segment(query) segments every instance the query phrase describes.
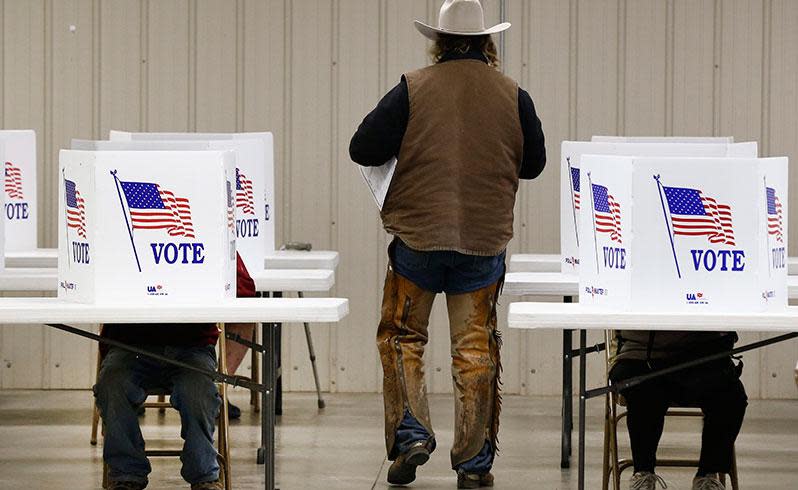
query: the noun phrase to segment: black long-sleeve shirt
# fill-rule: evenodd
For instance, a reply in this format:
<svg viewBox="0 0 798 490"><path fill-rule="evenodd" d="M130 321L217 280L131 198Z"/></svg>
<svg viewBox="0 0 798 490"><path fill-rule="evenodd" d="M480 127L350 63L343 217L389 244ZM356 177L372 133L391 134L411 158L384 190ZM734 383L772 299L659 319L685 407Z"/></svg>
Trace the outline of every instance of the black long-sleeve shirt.
<svg viewBox="0 0 798 490"><path fill-rule="evenodd" d="M378 166L398 155L406 131L409 118L409 91L404 75L400 82L382 98L375 109L366 116L358 128L350 143L350 156L353 161L363 166ZM546 159L545 143L541 123L536 113L533 101L528 93L519 87L518 92L519 117L523 134L523 157L519 174L520 179L533 179L539 175L545 167ZM464 54L446 57L441 62L457 59L478 59L486 63L484 56L480 53L472 51Z"/></svg>

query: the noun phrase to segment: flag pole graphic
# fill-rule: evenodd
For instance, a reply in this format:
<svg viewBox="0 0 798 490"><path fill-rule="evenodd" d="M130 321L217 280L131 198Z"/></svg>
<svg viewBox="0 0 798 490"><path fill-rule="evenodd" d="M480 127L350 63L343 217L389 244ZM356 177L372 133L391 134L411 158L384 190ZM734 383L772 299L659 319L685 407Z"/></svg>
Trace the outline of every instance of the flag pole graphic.
<svg viewBox="0 0 798 490"><path fill-rule="evenodd" d="M573 176L572 169L570 161L570 157L566 157L568 168L568 176L569 184L571 192L572 209L575 232L577 247L579 247L579 239L577 221L575 205L575 195L573 181Z"/></svg>
<svg viewBox="0 0 798 490"><path fill-rule="evenodd" d="M71 257L69 244L68 221L68 210L65 181L66 182L65 174L65 170L66 169L62 168L62 186L64 190L64 202L65 206L64 210L65 228L65 232L66 250L68 258L68 266L71 270Z"/></svg>
<svg viewBox="0 0 798 490"><path fill-rule="evenodd" d="M596 265L597 275L599 272L599 261L597 247L596 223L595 216L595 206L593 190L593 186L590 172L587 173L590 188L591 200L591 213L593 224L594 245L594 249L596 261Z"/></svg>
<svg viewBox="0 0 798 490"><path fill-rule="evenodd" d="M670 241L672 249L673 255L677 270L677 274L680 279L682 278L680 271L679 263L676 255L675 248L674 239L670 229L670 224L666 210L662 193L663 192L662 185L660 179L661 175L655 175L654 178L657 183L658 187L659 194L661 201L664 218Z"/></svg>
<svg viewBox="0 0 798 490"><path fill-rule="evenodd" d="M117 176L117 169L110 172L114 179L118 193L120 204L127 228L136 260L139 272L142 272L138 256L137 251L133 237L132 230L130 226L124 206L119 185L119 180Z"/></svg>
<svg viewBox="0 0 798 490"><path fill-rule="evenodd" d="M764 188L765 188L766 210L766 216L767 218L765 223L766 227L766 231L765 235L766 239L766 249L768 257L769 271L769 276L773 275L772 274L773 263L772 263L775 258L770 256L774 255L770 247L770 242L769 238L770 234L769 227L769 201L767 184L766 180L766 176L763 176ZM775 201L775 195L773 200Z"/></svg>

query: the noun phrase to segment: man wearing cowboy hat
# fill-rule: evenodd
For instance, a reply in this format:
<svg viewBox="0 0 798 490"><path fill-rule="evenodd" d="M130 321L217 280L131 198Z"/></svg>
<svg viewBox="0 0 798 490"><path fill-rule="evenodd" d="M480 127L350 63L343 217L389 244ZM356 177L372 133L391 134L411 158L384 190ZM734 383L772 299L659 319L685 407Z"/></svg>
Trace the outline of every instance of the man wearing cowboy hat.
<svg viewBox="0 0 798 490"><path fill-rule="evenodd" d="M541 173L545 164L544 137L530 95L497 70L498 61L491 35L508 29L509 22L485 29L482 7L478 0L446 0L441 8L438 28L416 21L414 26L433 42L433 65L404 75L399 84L386 95L360 125L349 146L352 160L363 166L377 166L397 156L398 161L381 213L385 230L395 237L389 249L390 264L387 274L377 341L384 373L385 434L388 456L393 462L388 473L388 483L405 485L415 480L416 467L425 464L436 445L426 398L423 358L430 312L436 293L445 292L449 314L455 407L455 434L450 463L458 475L458 488L476 488L494 485L490 472L495 454L500 406L500 336L496 329L496 304L505 270L505 250L513 232L513 211L519 179L532 179Z"/></svg>

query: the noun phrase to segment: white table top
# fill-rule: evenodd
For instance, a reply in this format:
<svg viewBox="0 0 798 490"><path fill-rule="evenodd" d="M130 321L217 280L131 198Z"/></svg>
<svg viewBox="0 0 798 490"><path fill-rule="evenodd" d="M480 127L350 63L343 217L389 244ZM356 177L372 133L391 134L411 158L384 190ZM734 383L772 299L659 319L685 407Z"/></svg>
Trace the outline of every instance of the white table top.
<svg viewBox="0 0 798 490"><path fill-rule="evenodd" d="M30 251L12 252L6 252L5 257L5 264L7 268L57 268L58 256L58 251L54 248L41 248Z"/></svg>
<svg viewBox="0 0 798 490"><path fill-rule="evenodd" d="M264 268L269 269L322 269L335 270L339 263L340 257L337 251L309 251L279 250L267 254L264 262ZM5 256L5 263L7 268L57 268L58 256L57 248L40 248L29 251L7 252Z"/></svg>
<svg viewBox="0 0 798 490"><path fill-rule="evenodd" d="M284 292L329 292L335 284L335 273L331 270L264 270L255 272L250 271L258 291L267 292L279 291ZM0 292L17 292L28 291L51 292L57 291L58 279L57 269L47 268L9 268L0 273Z"/></svg>
<svg viewBox="0 0 798 490"><path fill-rule="evenodd" d="M773 313L748 313L744 314L687 312L683 313L646 313L610 312L593 309L577 304L521 302L510 304L508 321L510 328L519 329L593 329L656 330L705 331L709 330L732 331L780 331L789 332L798 331L798 307L786 307L783 312Z"/></svg>
<svg viewBox="0 0 798 490"><path fill-rule="evenodd" d="M561 258L559 254L511 254L508 272L561 272ZM788 257L788 275L798 275L798 257Z"/></svg>
<svg viewBox="0 0 798 490"><path fill-rule="evenodd" d="M269 269L268 270L249 272L255 283L257 291L264 292L328 292L334 286L335 280L335 274L333 270L325 269L319 270L303 269L291 270Z"/></svg>
<svg viewBox="0 0 798 490"><path fill-rule="evenodd" d="M27 291L50 292L55 292L57 289L57 269L53 268L7 268L0 273L0 292L8 292L12 291L17 292Z"/></svg>
<svg viewBox="0 0 798 490"><path fill-rule="evenodd" d="M503 294L507 296L522 296L526 295L549 296L555 296L559 297L568 296L578 296L578 277L574 276L568 276L558 272L512 272L506 274Z"/></svg>
<svg viewBox="0 0 798 490"><path fill-rule="evenodd" d="M286 250L279 250L267 254L264 263L265 269L322 269L335 270L339 263L339 253L335 251L308 251Z"/></svg>
<svg viewBox="0 0 798 490"><path fill-rule="evenodd" d="M528 295L541 296L554 296L558 297L571 296L578 297L578 277L565 275L560 273L526 272L506 273L503 294L507 296L524 296ZM798 276L790 275L787 277L788 299L798 299Z"/></svg>
<svg viewBox="0 0 798 490"><path fill-rule="evenodd" d="M198 323L233 322L275 322L296 323L305 322L314 323L339 321L348 314L348 300L337 298L259 298L233 299L212 305L170 305L160 304L156 301L136 304L102 305L71 303L54 298L0 298L0 324L97 323Z"/></svg>
<svg viewBox="0 0 798 490"><path fill-rule="evenodd" d="M561 272L561 256L558 254L511 254L508 270L511 272Z"/></svg>

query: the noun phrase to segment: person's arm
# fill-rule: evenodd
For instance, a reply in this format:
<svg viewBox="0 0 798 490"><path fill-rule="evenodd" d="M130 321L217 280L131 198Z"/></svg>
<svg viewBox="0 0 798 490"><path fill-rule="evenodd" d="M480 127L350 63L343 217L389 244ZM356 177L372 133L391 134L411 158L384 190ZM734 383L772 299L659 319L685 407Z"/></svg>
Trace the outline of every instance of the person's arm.
<svg viewBox="0 0 798 490"><path fill-rule="evenodd" d="M409 115L409 98L407 84L403 76L401 81L389 92L380 101L374 110L365 117L351 140L349 150L351 159L356 163L363 166L379 166L398 155L407 126Z"/></svg>
<svg viewBox="0 0 798 490"><path fill-rule="evenodd" d="M518 92L518 99L519 113L524 140L523 149L523 158L519 176L522 179L534 179L543 171L546 161L546 154L544 136L542 129L541 123L536 113L533 101L528 93L519 87Z"/></svg>

